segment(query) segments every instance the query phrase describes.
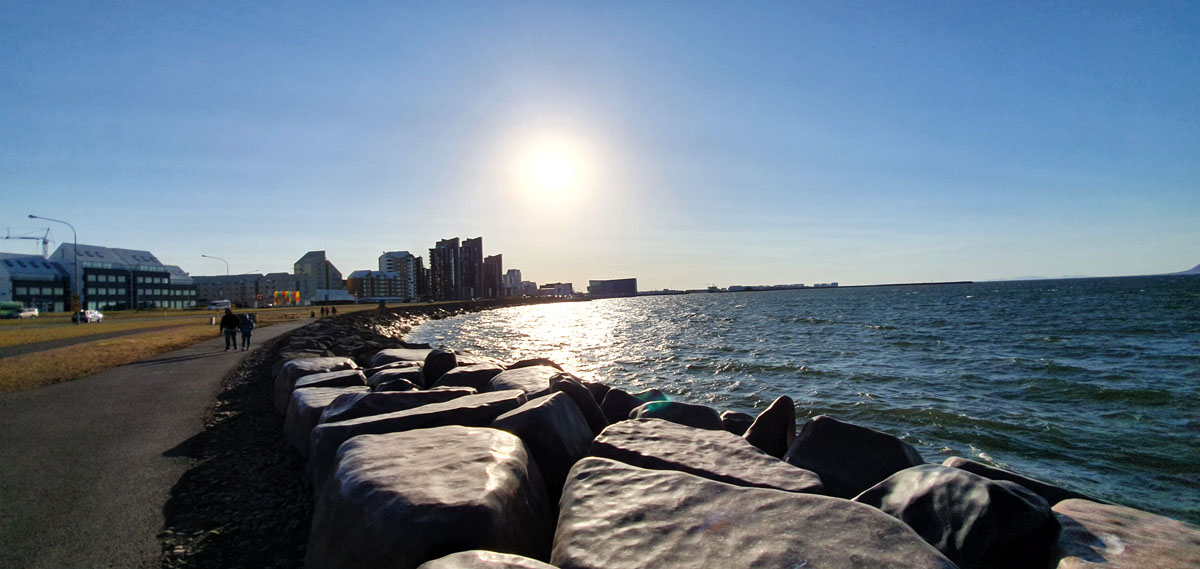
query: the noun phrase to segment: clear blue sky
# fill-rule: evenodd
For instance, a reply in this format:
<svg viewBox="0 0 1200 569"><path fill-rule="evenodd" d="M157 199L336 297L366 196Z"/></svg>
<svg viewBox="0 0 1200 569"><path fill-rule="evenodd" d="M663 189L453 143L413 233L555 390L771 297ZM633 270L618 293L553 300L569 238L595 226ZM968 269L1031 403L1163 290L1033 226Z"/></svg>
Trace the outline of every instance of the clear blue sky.
<svg viewBox="0 0 1200 569"><path fill-rule="evenodd" d="M483 236L485 249L538 282L637 277L642 288L837 281L845 284L1070 275L1116 275L1173 272L1200 264L1200 4L1193 2L876 2L454 2L321 4L248 2L0 2L0 223L20 234L50 226L53 240L69 241L67 228L26 219L28 212L69 220L85 243L146 249L194 274L221 274L225 266L200 254L226 258L234 272L286 271L308 250L324 249L341 272L375 267L380 251L403 249L424 255L438 238ZM537 190L528 180L529 157L548 150L569 157L576 176L560 193ZM5 251L36 252L35 241L0 241Z"/></svg>

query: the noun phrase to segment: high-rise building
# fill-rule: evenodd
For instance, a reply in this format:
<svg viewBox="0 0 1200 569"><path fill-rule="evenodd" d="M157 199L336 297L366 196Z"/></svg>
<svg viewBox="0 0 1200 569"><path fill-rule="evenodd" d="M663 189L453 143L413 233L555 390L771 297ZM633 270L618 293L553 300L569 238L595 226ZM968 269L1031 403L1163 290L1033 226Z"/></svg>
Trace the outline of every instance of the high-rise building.
<svg viewBox="0 0 1200 569"><path fill-rule="evenodd" d="M502 255L498 254L485 257L483 262L482 281L482 298L498 298L503 296L502 273Z"/></svg>
<svg viewBox="0 0 1200 569"><path fill-rule="evenodd" d="M309 251L294 264L294 273L298 282L302 304L308 304L317 299L317 290L345 290L345 285L341 274L331 262L326 259L325 251Z"/></svg>
<svg viewBox="0 0 1200 569"><path fill-rule="evenodd" d="M628 278L626 279L598 280L593 280L589 281L588 290L588 294L594 296L635 296L637 293L637 283L636 278Z"/></svg>
<svg viewBox="0 0 1200 569"><path fill-rule="evenodd" d="M502 284L504 296L521 296L522 272L518 269L509 269L504 275Z"/></svg>
<svg viewBox="0 0 1200 569"><path fill-rule="evenodd" d="M396 295L390 295L411 299L416 296L416 275L415 264L416 258L407 251L384 252L379 258L379 272L388 273L394 273L400 284Z"/></svg>
<svg viewBox="0 0 1200 569"><path fill-rule="evenodd" d="M430 274L428 269L426 268L422 257L419 256L414 258L414 290L416 298L424 299L430 297Z"/></svg>
<svg viewBox="0 0 1200 569"><path fill-rule="evenodd" d="M458 238L439 240L434 247L430 249L430 294L434 300L456 300L462 298L461 252Z"/></svg>
<svg viewBox="0 0 1200 569"><path fill-rule="evenodd" d="M484 297L483 245L481 237L463 240L460 254L461 264L461 278L462 294L460 298L464 299Z"/></svg>

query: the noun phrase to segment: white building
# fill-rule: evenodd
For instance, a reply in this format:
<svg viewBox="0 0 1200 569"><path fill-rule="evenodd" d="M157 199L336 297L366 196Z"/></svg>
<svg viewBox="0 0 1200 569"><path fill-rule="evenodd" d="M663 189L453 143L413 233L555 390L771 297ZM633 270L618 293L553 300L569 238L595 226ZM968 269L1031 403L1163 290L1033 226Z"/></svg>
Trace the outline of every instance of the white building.
<svg viewBox="0 0 1200 569"><path fill-rule="evenodd" d="M379 258L379 273L394 273L401 283L401 287L397 295L408 299L416 298L416 276L417 272L416 257L406 251L392 251L383 253Z"/></svg>

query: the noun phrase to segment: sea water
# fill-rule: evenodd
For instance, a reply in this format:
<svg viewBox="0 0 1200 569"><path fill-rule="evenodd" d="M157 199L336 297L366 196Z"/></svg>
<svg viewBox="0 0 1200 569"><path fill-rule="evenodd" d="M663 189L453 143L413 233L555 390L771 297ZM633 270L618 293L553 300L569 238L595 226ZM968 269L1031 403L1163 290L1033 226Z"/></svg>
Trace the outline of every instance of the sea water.
<svg viewBox="0 0 1200 569"><path fill-rule="evenodd" d="M930 463L961 455L1114 502L1200 524L1200 276L1166 276L700 294L614 299L508 308L428 322L415 329L409 339L515 361L524 357L548 357L580 376L632 391L656 387L678 400L755 414L781 394L795 399L799 422L823 414L890 433L915 446Z"/></svg>

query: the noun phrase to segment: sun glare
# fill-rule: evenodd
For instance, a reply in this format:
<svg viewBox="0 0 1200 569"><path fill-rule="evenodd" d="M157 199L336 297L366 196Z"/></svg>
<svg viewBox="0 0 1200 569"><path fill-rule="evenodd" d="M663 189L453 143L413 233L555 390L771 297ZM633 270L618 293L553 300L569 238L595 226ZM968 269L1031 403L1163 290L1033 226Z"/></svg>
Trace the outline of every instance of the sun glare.
<svg viewBox="0 0 1200 569"><path fill-rule="evenodd" d="M531 166L531 174L534 184L541 189L556 192L569 188L575 177L575 166L571 159L560 153L551 152L542 154L535 159Z"/></svg>

